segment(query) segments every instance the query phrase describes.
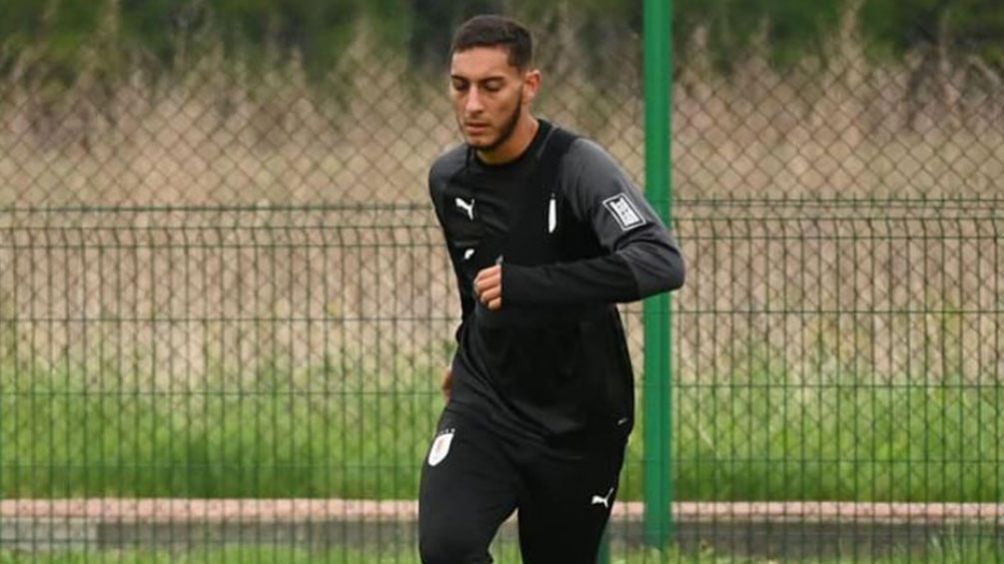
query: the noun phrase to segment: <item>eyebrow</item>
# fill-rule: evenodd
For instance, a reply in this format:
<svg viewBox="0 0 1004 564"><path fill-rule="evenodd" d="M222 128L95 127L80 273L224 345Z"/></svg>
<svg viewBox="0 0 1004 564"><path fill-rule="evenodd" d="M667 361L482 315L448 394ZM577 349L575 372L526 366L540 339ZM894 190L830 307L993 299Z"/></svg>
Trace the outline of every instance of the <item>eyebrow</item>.
<svg viewBox="0 0 1004 564"><path fill-rule="evenodd" d="M462 80L466 82L474 82L483 83L488 82L494 80L504 81L507 78L503 75L494 75L486 77L476 81L473 81L469 78L465 76L456 74L451 74L450 76L451 80Z"/></svg>

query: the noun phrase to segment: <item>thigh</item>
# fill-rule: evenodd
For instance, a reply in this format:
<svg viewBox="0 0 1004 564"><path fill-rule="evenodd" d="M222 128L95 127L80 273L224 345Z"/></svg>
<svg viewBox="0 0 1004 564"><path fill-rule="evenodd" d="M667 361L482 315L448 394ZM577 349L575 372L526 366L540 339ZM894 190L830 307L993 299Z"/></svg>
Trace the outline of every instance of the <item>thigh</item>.
<svg viewBox="0 0 1004 564"><path fill-rule="evenodd" d="M624 457L624 443L619 442L605 447L594 448L573 459L544 457L532 465L527 480L527 494L519 501L519 529L521 550L525 564L560 562L568 564L595 563L599 545L617 493L620 472Z"/></svg>
<svg viewBox="0 0 1004 564"><path fill-rule="evenodd" d="M423 563L457 563L492 562L487 549L502 522L514 511L517 498L517 485L511 464L503 454L494 434L471 422L471 418L449 411L444 411L423 465L419 497L419 542Z"/></svg>

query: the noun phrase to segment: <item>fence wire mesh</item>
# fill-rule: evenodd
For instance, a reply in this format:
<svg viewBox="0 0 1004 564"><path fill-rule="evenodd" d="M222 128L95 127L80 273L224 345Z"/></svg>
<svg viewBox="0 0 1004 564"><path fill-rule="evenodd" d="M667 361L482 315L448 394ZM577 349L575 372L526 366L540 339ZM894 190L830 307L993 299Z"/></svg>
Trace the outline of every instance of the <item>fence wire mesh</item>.
<svg viewBox="0 0 1004 564"><path fill-rule="evenodd" d="M140 3L110 2L95 14L94 31L69 58L52 37L36 45L2 26L0 40L0 559L7 561L119 560L417 562L415 527L418 475L442 402L438 388L459 316L453 276L427 196L426 176L432 159L459 140L446 94L445 53L450 21L499 3L408 3L412 27L406 49L395 51L372 19L345 26L329 65L309 57L310 30L275 16L260 50L240 50L223 34L191 24L214 13L226 31L226 3L179 3L171 22L196 29L158 65L158 43L111 56L142 25ZM951 19L912 22L921 39L892 56L871 56L865 34L882 2L839 2L831 33L819 36L819 54L777 62L777 34L765 23L721 65L719 26L690 19L681 5L673 96L673 227L688 262L688 282L673 300L672 444L673 544L662 552L644 546L641 429L632 438L608 535L613 562L997 560L1004 520L1001 237L1004 178L1004 114L999 53L1004 33L952 37ZM559 2L543 9L512 3L537 33L544 84L539 114L601 142L639 185L644 177L639 8ZM641 397L642 307L622 306ZM520 560L511 521L493 546L497 561ZM36 24L53 34L61 9L54 3Z"/></svg>

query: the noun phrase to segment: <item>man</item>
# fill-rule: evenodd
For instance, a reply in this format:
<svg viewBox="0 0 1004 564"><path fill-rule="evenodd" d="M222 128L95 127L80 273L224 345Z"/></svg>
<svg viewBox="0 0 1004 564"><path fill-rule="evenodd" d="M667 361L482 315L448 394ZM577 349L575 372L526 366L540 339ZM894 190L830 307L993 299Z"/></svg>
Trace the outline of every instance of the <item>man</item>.
<svg viewBox="0 0 1004 564"><path fill-rule="evenodd" d="M632 368L616 304L681 287L685 272L680 251L650 207L603 148L532 115L530 108L541 82L541 73L532 66L532 37L520 23L498 16L478 16L464 23L453 40L449 88L459 127L467 143L444 154L431 166L430 192L457 278L463 317L457 333L458 349L442 388L448 399L422 471L419 518L420 552L425 564L491 562L488 548L501 523L517 509L521 552L524 563L569 564L594 562L616 493L627 437L633 426Z"/></svg>

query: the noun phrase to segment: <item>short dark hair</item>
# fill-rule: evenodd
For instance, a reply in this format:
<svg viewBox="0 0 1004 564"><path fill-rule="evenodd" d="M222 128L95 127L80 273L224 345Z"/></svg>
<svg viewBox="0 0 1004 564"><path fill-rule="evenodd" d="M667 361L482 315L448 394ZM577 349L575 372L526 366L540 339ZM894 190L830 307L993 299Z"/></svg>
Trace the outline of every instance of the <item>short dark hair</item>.
<svg viewBox="0 0 1004 564"><path fill-rule="evenodd" d="M532 37L529 31L524 25L513 19L507 17L495 15L478 15L468 20L459 27L453 39L450 53L454 53L477 47L503 47L509 52L508 63L521 70L526 70L532 65L533 57L533 44Z"/></svg>

